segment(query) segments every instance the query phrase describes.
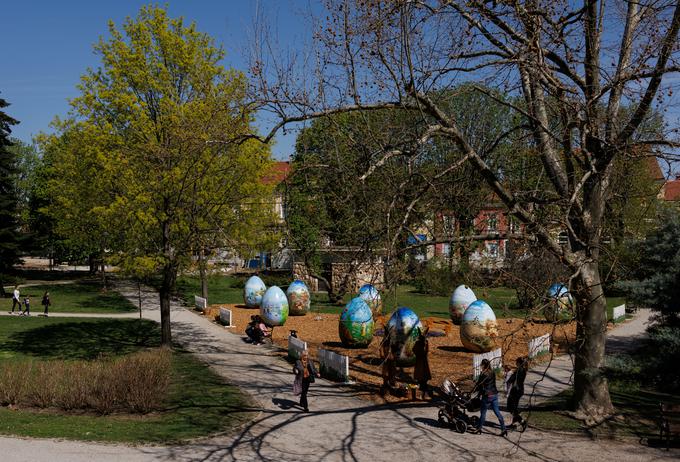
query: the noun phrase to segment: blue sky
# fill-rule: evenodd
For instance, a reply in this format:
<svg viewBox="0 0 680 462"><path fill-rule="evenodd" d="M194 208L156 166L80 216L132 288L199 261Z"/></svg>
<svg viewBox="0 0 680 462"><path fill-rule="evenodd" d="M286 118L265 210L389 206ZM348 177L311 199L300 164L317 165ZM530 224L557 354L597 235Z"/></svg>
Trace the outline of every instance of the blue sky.
<svg viewBox="0 0 680 462"><path fill-rule="evenodd" d="M92 53L92 46L100 36L107 34L107 22L110 18L119 25L128 16L135 16L141 6L150 2L139 0L10 0L3 3L0 25L0 41L3 45L2 66L0 73L0 96L12 104L5 111L21 123L13 127L12 135L28 143L39 131L49 131L49 124L56 115L63 116L69 111L68 99L77 96L76 85L87 67L97 67L99 58ZM245 49L258 5L275 24L284 46L301 40L300 31L304 31L304 12L308 4L306 0L175 0L167 3L170 16L180 16L197 23L198 29L211 35L226 50L225 66L245 70ZM296 133L291 132L287 135L278 135L273 151L276 158L285 159L292 153Z"/></svg>

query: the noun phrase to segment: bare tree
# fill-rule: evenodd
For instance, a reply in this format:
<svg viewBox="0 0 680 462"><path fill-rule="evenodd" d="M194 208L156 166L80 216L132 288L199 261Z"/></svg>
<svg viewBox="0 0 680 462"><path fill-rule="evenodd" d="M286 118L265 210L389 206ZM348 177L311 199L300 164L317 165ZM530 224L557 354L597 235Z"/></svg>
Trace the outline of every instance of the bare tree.
<svg viewBox="0 0 680 462"><path fill-rule="evenodd" d="M328 0L325 10L314 24L314 48L300 53L278 53L262 27L257 30L251 70L261 111L269 111L277 120L266 140L282 127L295 122L341 112L390 108L419 112L426 127L418 141L422 146L442 137L457 146L458 159L451 159L452 167L462 160L474 167L502 203L543 248L552 253L573 272L570 283L579 303L575 369L576 416L597 421L611 414L613 410L603 369L607 310L599 270L602 227L607 211L613 161L643 146L666 148L678 145L671 137L677 130L666 130L666 136L650 138L641 135L640 127L652 110L663 111L662 104L672 99L671 88L663 85L664 76L679 72L678 30L680 26L680 2L668 0L617 1L613 2L550 0L505 1L389 0ZM462 119L442 104L438 95L465 82L482 82L478 90L494 98L488 86L515 98L498 100L515 112L515 124L492 143L478 143L465 132ZM529 135L533 157L540 162L542 179L532 187L508 182L502 166L488 161L507 137L518 131ZM396 148L374 153L366 178L395 156L410 155L416 163L422 150L405 153ZM559 228L567 231L570 245L560 246L553 237Z"/></svg>

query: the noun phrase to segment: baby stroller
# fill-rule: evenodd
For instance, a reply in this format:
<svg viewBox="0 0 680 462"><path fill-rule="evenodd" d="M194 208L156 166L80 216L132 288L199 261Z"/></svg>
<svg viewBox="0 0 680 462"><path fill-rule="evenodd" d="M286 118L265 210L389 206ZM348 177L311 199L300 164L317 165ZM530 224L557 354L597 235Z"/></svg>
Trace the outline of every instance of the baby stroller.
<svg viewBox="0 0 680 462"><path fill-rule="evenodd" d="M479 417L475 415L471 416L467 413L478 412L482 403L478 397L472 398L470 393L463 393L456 385L446 378L441 387L441 393L445 401L445 405L438 410L438 422L440 426L454 429L460 433L465 433L469 427L475 428L479 422Z"/></svg>

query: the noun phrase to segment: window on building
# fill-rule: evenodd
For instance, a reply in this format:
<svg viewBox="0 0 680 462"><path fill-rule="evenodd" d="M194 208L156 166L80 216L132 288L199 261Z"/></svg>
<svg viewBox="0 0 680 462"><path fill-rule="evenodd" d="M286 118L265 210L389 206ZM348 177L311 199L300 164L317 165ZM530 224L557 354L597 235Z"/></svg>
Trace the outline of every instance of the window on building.
<svg viewBox="0 0 680 462"><path fill-rule="evenodd" d="M447 243L443 244L442 245L442 255L447 257L451 255L451 245Z"/></svg>
<svg viewBox="0 0 680 462"><path fill-rule="evenodd" d="M563 231L559 233L558 238L558 244L564 246L568 245L569 241L568 233L565 231Z"/></svg>
<svg viewBox="0 0 680 462"><path fill-rule="evenodd" d="M510 234L515 234L519 232L520 228L519 224L515 218L511 217L509 217L509 230Z"/></svg>
<svg viewBox="0 0 680 462"><path fill-rule="evenodd" d="M497 216L496 214L492 214L487 216L487 232L497 232L498 230L498 221Z"/></svg>
<svg viewBox="0 0 680 462"><path fill-rule="evenodd" d="M452 216L448 215L444 215L442 218L443 230L444 235L449 236L454 235L455 231L455 218Z"/></svg>
<svg viewBox="0 0 680 462"><path fill-rule="evenodd" d="M498 243L488 243L487 246L487 253L490 258L498 258L499 254L499 247Z"/></svg>

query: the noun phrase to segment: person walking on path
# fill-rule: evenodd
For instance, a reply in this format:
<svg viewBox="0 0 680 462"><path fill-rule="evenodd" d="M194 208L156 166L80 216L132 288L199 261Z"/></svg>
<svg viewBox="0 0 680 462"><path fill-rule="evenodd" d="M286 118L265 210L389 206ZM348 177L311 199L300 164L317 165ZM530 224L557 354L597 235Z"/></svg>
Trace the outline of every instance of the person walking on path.
<svg viewBox="0 0 680 462"><path fill-rule="evenodd" d="M484 425L488 408L490 407L498 419L500 424L501 430L500 436L506 436L507 434L503 417L500 412L498 402L498 391L496 387L496 379L495 374L488 359L484 359L481 364L482 368L482 372L478 378L474 389L480 392L481 398L481 406L479 423L475 433L480 434Z"/></svg>
<svg viewBox="0 0 680 462"><path fill-rule="evenodd" d="M419 385L419 388L421 392L421 399L425 399L426 395L430 395L432 399L432 392L429 387L428 382L432 378L428 360L429 346L426 336L426 333L421 332L413 348L413 350L415 357L414 378Z"/></svg>
<svg viewBox="0 0 680 462"><path fill-rule="evenodd" d="M23 313L22 314L26 316L30 316L30 299L28 295L26 295L26 297L24 299L24 304L25 308Z"/></svg>
<svg viewBox="0 0 680 462"><path fill-rule="evenodd" d="M48 318L48 313L50 304L51 304L49 296L49 292L46 291L43 296L41 303L43 305L44 309L44 316Z"/></svg>
<svg viewBox="0 0 680 462"><path fill-rule="evenodd" d="M526 424L519 412L519 402L524 393L524 382L527 374L528 366L528 358L518 357L516 360L516 369L510 376L508 380L510 388L507 401L507 408L508 412L512 413L512 425L518 423L525 428Z"/></svg>
<svg viewBox="0 0 680 462"><path fill-rule="evenodd" d="M10 313L14 314L14 310L18 305L19 313L23 312L22 311L22 304L20 298L20 292L19 287L20 286L16 285L13 292L13 300L12 309Z"/></svg>
<svg viewBox="0 0 680 462"><path fill-rule="evenodd" d="M300 394L300 405L306 413L309 411L308 406L307 394L309 389L310 384L315 382L315 377L320 377L313 363L309 358L308 350L304 350L301 355L301 359L296 361L293 371L295 375L294 385L293 383L294 394Z"/></svg>

